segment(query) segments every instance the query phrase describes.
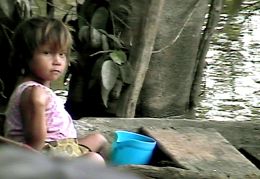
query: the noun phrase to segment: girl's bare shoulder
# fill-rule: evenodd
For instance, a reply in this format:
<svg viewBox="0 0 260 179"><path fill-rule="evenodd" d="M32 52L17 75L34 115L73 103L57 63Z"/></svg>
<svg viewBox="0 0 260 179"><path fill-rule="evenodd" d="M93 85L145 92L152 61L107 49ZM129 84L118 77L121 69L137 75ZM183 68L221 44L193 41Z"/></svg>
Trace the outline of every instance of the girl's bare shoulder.
<svg viewBox="0 0 260 179"><path fill-rule="evenodd" d="M31 86L27 88L26 88L22 94L21 97L21 103L25 103L33 105L46 105L47 101L49 97L48 93L46 89L40 86Z"/></svg>

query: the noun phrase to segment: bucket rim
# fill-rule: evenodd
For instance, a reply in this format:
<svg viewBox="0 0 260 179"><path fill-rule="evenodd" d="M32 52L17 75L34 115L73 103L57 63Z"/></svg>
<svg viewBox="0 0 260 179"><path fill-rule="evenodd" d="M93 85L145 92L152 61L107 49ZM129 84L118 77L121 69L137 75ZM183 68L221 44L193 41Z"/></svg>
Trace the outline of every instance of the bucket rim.
<svg viewBox="0 0 260 179"><path fill-rule="evenodd" d="M156 143L156 140L153 138L149 136L147 136L143 134L138 133L130 131L122 130L117 130L113 133L115 133L115 135L119 132L131 134L139 136L147 139L151 141L143 141L141 142L150 143ZM138 141L135 139L129 139L131 140Z"/></svg>

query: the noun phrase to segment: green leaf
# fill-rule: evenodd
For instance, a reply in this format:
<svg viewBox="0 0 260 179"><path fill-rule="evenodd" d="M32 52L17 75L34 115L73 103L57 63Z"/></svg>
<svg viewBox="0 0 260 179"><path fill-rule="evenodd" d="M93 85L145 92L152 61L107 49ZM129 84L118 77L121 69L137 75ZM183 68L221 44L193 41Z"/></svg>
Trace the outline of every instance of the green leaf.
<svg viewBox="0 0 260 179"><path fill-rule="evenodd" d="M126 55L123 51L119 50L114 51L109 54L109 55L112 60L117 64L120 65L124 64L127 60L127 56Z"/></svg>
<svg viewBox="0 0 260 179"><path fill-rule="evenodd" d="M3 18L7 18L12 19L12 17L14 10L16 2L14 1L6 0L2 0L0 4L0 13L1 19Z"/></svg>
<svg viewBox="0 0 260 179"><path fill-rule="evenodd" d="M105 30L99 29L99 33L100 32L104 34L110 39L112 40L117 48L123 48L123 44L122 46L123 42L121 41L119 41L121 40L114 35L110 34L108 34Z"/></svg>
<svg viewBox="0 0 260 179"><path fill-rule="evenodd" d="M30 2L27 0L19 0L21 1L17 1L16 10L19 15L19 16L21 19L25 19L30 17L30 13L31 9Z"/></svg>
<svg viewBox="0 0 260 179"><path fill-rule="evenodd" d="M102 34L101 36L102 46L102 50L105 51L109 50L109 45L108 40L106 35Z"/></svg>
<svg viewBox="0 0 260 179"><path fill-rule="evenodd" d="M91 26L97 29L106 29L107 23L109 16L108 10L104 7L99 7L94 13L91 20Z"/></svg>
<svg viewBox="0 0 260 179"><path fill-rule="evenodd" d="M84 26L83 26L80 28L78 33L78 37L81 42L85 42L89 43L90 35L90 27L86 25Z"/></svg>
<svg viewBox="0 0 260 179"><path fill-rule="evenodd" d="M112 89L115 85L118 77L119 75L119 69L117 65L112 61L110 60L106 60L103 64L102 66L101 73L102 84L101 89L101 93L103 102L106 107L107 107L107 103L108 101L109 95Z"/></svg>
<svg viewBox="0 0 260 179"><path fill-rule="evenodd" d="M78 24L79 28L80 28L85 25L90 25L90 22L93 15L98 6L98 4L97 3L93 3L93 1L91 0L84 0L84 2L79 9L78 16Z"/></svg>
<svg viewBox="0 0 260 179"><path fill-rule="evenodd" d="M88 87L90 89L93 87L100 81L101 77L101 69L103 64L107 57L108 56L102 56L98 58L95 63L92 69L91 73L91 77L89 82Z"/></svg>
<svg viewBox="0 0 260 179"><path fill-rule="evenodd" d="M103 63L102 67L101 72L102 85L110 92L110 91L114 86L119 75L119 69L117 65L112 61L111 60L107 60Z"/></svg>
<svg viewBox="0 0 260 179"><path fill-rule="evenodd" d="M102 35L98 30L93 27L90 27L90 39L91 47L93 48L97 48L101 47L102 43L101 35Z"/></svg>
<svg viewBox="0 0 260 179"><path fill-rule="evenodd" d="M110 91L111 90L108 90L103 86L102 85L101 90L102 100L104 105L106 106L104 107L108 107L108 103L107 105L108 102L108 99Z"/></svg>
<svg viewBox="0 0 260 179"><path fill-rule="evenodd" d="M109 95L109 98L113 100L118 99L119 99L120 96L122 91L123 86L123 82L122 81L118 79L116 82L115 86L114 86Z"/></svg>
<svg viewBox="0 0 260 179"><path fill-rule="evenodd" d="M132 84L134 77L134 75L133 70L129 62L128 61L122 65L119 66L121 77L123 82L127 84Z"/></svg>

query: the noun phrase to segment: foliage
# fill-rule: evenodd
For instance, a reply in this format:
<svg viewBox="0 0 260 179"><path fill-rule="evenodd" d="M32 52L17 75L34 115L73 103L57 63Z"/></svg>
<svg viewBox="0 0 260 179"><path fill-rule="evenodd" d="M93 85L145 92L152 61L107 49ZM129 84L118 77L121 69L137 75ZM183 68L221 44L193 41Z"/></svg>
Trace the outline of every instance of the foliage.
<svg viewBox="0 0 260 179"><path fill-rule="evenodd" d="M0 13L1 23L2 23L6 22L2 20L6 20L13 21L17 20L21 20L30 16L31 14L31 9L30 4L28 0L15 0L17 1L2 0L0 4Z"/></svg>
<svg viewBox="0 0 260 179"><path fill-rule="evenodd" d="M131 84L132 80L132 69L130 64L127 59L127 55L128 51L125 46L119 35L120 33L113 22L114 17L114 13L110 10L110 4L106 1L100 1L97 4L96 1L86 0L78 13L78 33L76 33L78 36L79 42L81 45L79 52L82 56L87 53L92 52L89 56L94 58L96 62L94 64L91 74L91 79L89 83L88 87L91 88L96 84L100 84L101 92L101 96L104 104L107 108L108 106L109 97L111 97L111 94L117 94L112 97L119 98L123 84ZM115 92L115 90L119 83L121 87ZM89 60L91 59L85 58L83 60Z"/></svg>
<svg viewBox="0 0 260 179"><path fill-rule="evenodd" d="M15 28L22 20L27 18L31 16L31 8L30 4L28 0L15 0L11 1L7 0L2 0L0 4L0 44L1 52L0 83L0 96L1 104L2 106L5 102L6 104L7 99L11 93L11 91L14 86L16 77L11 73L8 61L8 58L11 50L12 44L11 37Z"/></svg>

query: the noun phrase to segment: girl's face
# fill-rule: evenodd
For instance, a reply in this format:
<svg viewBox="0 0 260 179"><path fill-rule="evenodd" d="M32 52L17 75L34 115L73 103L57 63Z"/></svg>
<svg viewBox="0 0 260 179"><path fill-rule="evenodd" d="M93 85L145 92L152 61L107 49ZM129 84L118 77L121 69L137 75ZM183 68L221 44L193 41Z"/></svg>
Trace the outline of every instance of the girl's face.
<svg viewBox="0 0 260 179"><path fill-rule="evenodd" d="M30 76L39 82L43 84L47 84L52 81L57 80L63 73L66 70L67 66L67 59L66 50L59 49L55 48L53 48L53 46L46 44L47 45L42 45L37 48L33 54L32 60L30 60L29 65L29 67L31 72Z"/></svg>

